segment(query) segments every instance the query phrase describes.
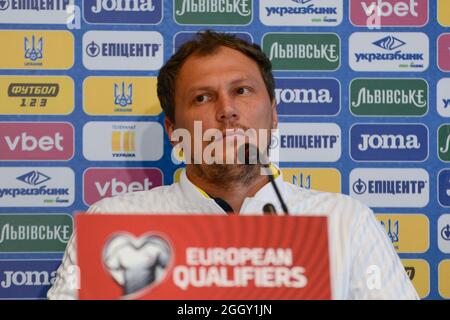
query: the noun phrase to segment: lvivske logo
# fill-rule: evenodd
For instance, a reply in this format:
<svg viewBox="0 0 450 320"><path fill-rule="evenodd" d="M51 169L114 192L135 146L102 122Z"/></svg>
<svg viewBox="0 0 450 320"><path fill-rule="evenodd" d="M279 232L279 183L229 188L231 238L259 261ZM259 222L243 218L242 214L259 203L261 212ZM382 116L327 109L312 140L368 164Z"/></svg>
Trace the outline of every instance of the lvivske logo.
<svg viewBox="0 0 450 320"><path fill-rule="evenodd" d="M160 33L153 31L88 31L83 36L83 63L86 68L90 70L157 70L162 66L164 49L163 44L163 38Z"/></svg>
<svg viewBox="0 0 450 320"><path fill-rule="evenodd" d="M425 161L428 157L429 150L428 145L429 145L428 128L422 124L385 124L379 123L377 124L371 123L369 124L356 124L351 127L350 132L350 152L351 158L355 161L393 161L402 162Z"/></svg>
<svg viewBox="0 0 450 320"><path fill-rule="evenodd" d="M23 252L63 252L72 234L73 228L73 224L72 217L67 214L0 214L0 252L4 253Z"/></svg>
<svg viewBox="0 0 450 320"><path fill-rule="evenodd" d="M72 78L65 76L0 76L0 114L69 114L73 109L74 84Z"/></svg>
<svg viewBox="0 0 450 320"><path fill-rule="evenodd" d="M274 70L279 71L336 71L340 66L340 38L335 33L267 33L263 36L262 43L262 48L271 61Z"/></svg>
<svg viewBox="0 0 450 320"><path fill-rule="evenodd" d="M260 9L259 13L261 22L266 25L273 26L337 26L343 21L343 0L323 0L319 1L313 0L260 0Z"/></svg>
<svg viewBox="0 0 450 320"><path fill-rule="evenodd" d="M427 171L423 169L405 169L401 168L391 169L365 168L363 169L360 168L351 170L349 184L350 196L363 202L370 207L399 208L421 208L426 206L429 201L429 176Z"/></svg>
<svg viewBox="0 0 450 320"><path fill-rule="evenodd" d="M437 95L436 99L437 103L437 110L439 114L443 117L450 117L450 93L448 89L449 87L450 89L450 78L443 78L438 81L437 86Z"/></svg>
<svg viewBox="0 0 450 320"><path fill-rule="evenodd" d="M403 33L382 33L378 32L368 33L356 32L351 35L349 41L349 57L350 67L355 71L365 71L416 72L425 71L429 65L429 40L427 35L423 33L401 32Z"/></svg>
<svg viewBox="0 0 450 320"><path fill-rule="evenodd" d="M0 43L8 43L8 50L0 50L0 68L5 69L68 69L72 67L74 63L74 37L71 32L63 30L54 31L48 30L0 30Z"/></svg>
<svg viewBox="0 0 450 320"><path fill-rule="evenodd" d="M442 124L438 129L438 156L440 160L446 162L450 162L450 124Z"/></svg>
<svg viewBox="0 0 450 320"><path fill-rule="evenodd" d="M86 22L96 24L157 24L161 22L163 13L163 0L83 0L83 15Z"/></svg>
<svg viewBox="0 0 450 320"><path fill-rule="evenodd" d="M88 122L83 129L83 154L88 160L95 161L118 161L122 160L131 161L157 161L163 156L163 130L161 125L157 122Z"/></svg>
<svg viewBox="0 0 450 320"><path fill-rule="evenodd" d="M403 27L419 27L427 24L429 15L428 8L429 7L428 0L350 0L350 20L353 25L363 27L367 27L370 29L379 29L382 27L394 26Z"/></svg>
<svg viewBox="0 0 450 320"><path fill-rule="evenodd" d="M31 1L17 0L0 0L0 19L1 23L28 24L66 24L70 15L69 8L74 5L74 0L55 0L51 1L45 0L35 0Z"/></svg>
<svg viewBox="0 0 450 320"><path fill-rule="evenodd" d="M175 22L179 24L194 25L247 25L251 23L253 10L253 0L175 0L173 6Z"/></svg>
<svg viewBox="0 0 450 320"><path fill-rule="evenodd" d="M284 162L298 162L300 158L302 162L334 162L340 159L341 153L341 130L339 126L333 123L300 123L279 123L279 140L276 147L278 148L280 153L279 157L279 161Z"/></svg>
<svg viewBox="0 0 450 320"><path fill-rule="evenodd" d="M340 83L337 79L327 78L276 78L275 99L276 97L278 114L284 116L296 116L300 115L319 116L328 116L338 114L340 110L341 95L340 90Z"/></svg>
<svg viewBox="0 0 450 320"><path fill-rule="evenodd" d="M361 78L352 80L350 86L350 110L353 115L358 116L423 116L428 112L429 104L429 89L427 81L423 79L403 79L381 78Z"/></svg>
<svg viewBox="0 0 450 320"><path fill-rule="evenodd" d="M83 175L83 199L86 204L90 205L105 197L115 196L130 192L142 191L146 191L159 186L163 185L163 175L161 170L157 168L88 168Z"/></svg>
<svg viewBox="0 0 450 320"><path fill-rule="evenodd" d="M161 107L157 97L156 84L156 77L97 77L93 76L85 79L83 83L83 107L85 112L90 115L158 115L161 111Z"/></svg>
<svg viewBox="0 0 450 320"><path fill-rule="evenodd" d="M441 34L438 38L438 66L441 71L446 72L450 72L450 33L443 33L445 34Z"/></svg>
<svg viewBox="0 0 450 320"><path fill-rule="evenodd" d="M75 184L74 172L70 168L60 167L2 167L0 171L2 178L0 181L0 207L68 207L74 202Z"/></svg>
<svg viewBox="0 0 450 320"><path fill-rule="evenodd" d="M72 125L68 123L54 123L8 122L0 122L0 160L22 160L26 161L35 160L69 160L73 157L74 151L74 129Z"/></svg>
<svg viewBox="0 0 450 320"><path fill-rule="evenodd" d="M47 260L8 260L2 259L0 262L0 298L5 299L44 299L49 288L54 284L56 276L56 271L62 260L51 259Z"/></svg>

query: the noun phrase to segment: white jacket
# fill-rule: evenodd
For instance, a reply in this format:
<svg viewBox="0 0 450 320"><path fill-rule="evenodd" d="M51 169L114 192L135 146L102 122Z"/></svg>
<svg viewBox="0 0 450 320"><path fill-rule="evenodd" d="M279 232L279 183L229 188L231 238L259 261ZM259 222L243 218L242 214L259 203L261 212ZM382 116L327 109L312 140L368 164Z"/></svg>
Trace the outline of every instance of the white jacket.
<svg viewBox="0 0 450 320"><path fill-rule="evenodd" d="M417 293L408 277L400 260L384 230L369 208L360 202L342 194L328 193L303 189L283 181L281 173L275 180L291 215L326 215L329 220L329 235L332 293L334 299L418 299ZM141 191L103 199L91 206L88 211L92 213L176 213L195 214L214 213L225 215L224 210L212 199L207 197L193 184L188 179L184 170L179 183L155 188L149 191ZM57 272L55 283L48 292L48 299L77 299L76 252L73 236L66 250L62 263ZM254 197L245 199L240 211L240 215L249 215L262 214L264 205L269 202L273 204L278 212L283 212L272 186L269 182L257 192ZM379 286L371 284L375 271L380 280Z"/></svg>

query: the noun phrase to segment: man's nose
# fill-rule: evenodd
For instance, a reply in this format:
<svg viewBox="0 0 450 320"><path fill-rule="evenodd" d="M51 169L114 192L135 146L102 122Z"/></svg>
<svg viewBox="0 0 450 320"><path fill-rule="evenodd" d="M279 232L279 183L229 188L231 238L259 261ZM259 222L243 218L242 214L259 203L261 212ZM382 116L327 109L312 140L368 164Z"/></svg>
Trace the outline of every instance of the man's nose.
<svg viewBox="0 0 450 320"><path fill-rule="evenodd" d="M224 93L219 95L217 100L216 107L216 120L220 122L234 122L238 120L239 120L239 113L232 96L229 95Z"/></svg>

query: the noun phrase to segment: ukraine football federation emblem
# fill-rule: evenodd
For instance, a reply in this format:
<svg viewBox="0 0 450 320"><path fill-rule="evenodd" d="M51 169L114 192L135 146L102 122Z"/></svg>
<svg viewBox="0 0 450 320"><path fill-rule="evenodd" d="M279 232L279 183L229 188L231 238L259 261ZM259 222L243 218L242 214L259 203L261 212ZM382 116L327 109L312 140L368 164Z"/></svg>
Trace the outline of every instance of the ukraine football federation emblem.
<svg viewBox="0 0 450 320"><path fill-rule="evenodd" d="M164 239L159 236L153 235L146 235L136 238L129 234L116 234L106 243L103 253L103 260L104 264L111 274L114 280L122 287L124 296L132 294L145 288L156 285L163 280L170 264L172 253L169 243Z"/></svg>
<svg viewBox="0 0 450 320"><path fill-rule="evenodd" d="M399 223L397 219L393 224L391 219L388 219L388 226L385 225L384 221L381 221L382 226L386 229L387 234L391 240L395 248L396 247L398 249L396 245L399 241Z"/></svg>
<svg viewBox="0 0 450 320"><path fill-rule="evenodd" d="M31 39L31 43L30 44L30 39L27 37L24 38L24 55L25 59L30 60L34 62L39 59L43 59L43 41L42 37L39 38L36 44L36 40L35 35L32 35Z"/></svg>
<svg viewBox="0 0 450 320"><path fill-rule="evenodd" d="M126 89L124 88L126 87L125 82L122 82L120 87L119 85L115 83L114 86L114 103L116 107L116 111L132 111L132 109L127 106L131 106L133 102L133 85L132 83L128 85Z"/></svg>

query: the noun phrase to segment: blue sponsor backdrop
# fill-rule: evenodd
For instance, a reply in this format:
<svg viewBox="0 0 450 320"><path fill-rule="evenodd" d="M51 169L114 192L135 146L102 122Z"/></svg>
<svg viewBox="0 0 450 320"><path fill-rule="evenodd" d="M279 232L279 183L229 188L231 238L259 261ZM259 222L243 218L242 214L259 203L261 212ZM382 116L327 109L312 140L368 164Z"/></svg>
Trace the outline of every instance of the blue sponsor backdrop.
<svg viewBox="0 0 450 320"><path fill-rule="evenodd" d="M314 27L308 26L264 25L259 17L259 0L254 0L251 24L245 25L222 24L218 25L204 25L201 20L189 25L176 24L174 17L174 1L149 1L146 8L139 11L118 11L118 1L105 1L107 10L103 10L101 14L93 14L91 8L100 1L75 1L75 12L69 16L76 21L68 26L61 24L24 23L19 17L16 23L6 23L0 19L0 30L68 30L75 38L75 63L69 70L36 70L0 69L1 75L69 75L75 82L75 110L68 115L28 115L24 114L0 115L0 121L69 121L75 126L75 156L68 161L0 161L1 167L69 167L74 169L76 194L74 203L68 207L59 208L49 207L2 207L0 198L0 213L70 213L86 210L87 206L83 202L83 172L89 167L159 167L164 174L164 181L167 185L173 182L173 174L179 166L172 161L170 144L165 137L163 157L157 161L88 161L83 155L82 127L89 121L155 121L163 123L163 114L152 116L113 115L109 116L88 116L82 108L83 80L89 76L157 76L157 71L98 70L90 71L83 64L82 36L88 31L155 31L160 33L164 40L164 62L173 52L175 46L189 38L193 33L206 27L221 31L237 33L260 44L263 36L270 32L336 33L341 38L341 63L339 68L332 72L299 71L275 72L277 86L284 98L280 100L280 121L289 123L330 122L337 123L342 131L342 155L336 163L280 162L282 167L336 168L341 173L342 192L349 194L349 172L355 168L425 168L430 174L430 200L426 208L375 208L375 213L425 213L430 221L430 242L428 251L420 254L400 253L401 259L424 259L430 264L430 289L427 299L441 299L438 289L438 264L449 256L440 251L437 244L441 233L437 224L438 218L449 210L441 205L450 205L448 193L450 174L445 170L438 179L438 172L449 165L437 159L437 131L439 126L450 121L436 113L436 84L442 78L450 76L437 68L436 42L439 35L450 30L438 24L436 1L429 1L429 23L421 27L384 27L375 31L350 24L348 1L344 1L343 19L341 25ZM355 32L385 32L387 37L390 32L423 32L428 36L430 45L429 68L422 72L354 72L349 65L349 36ZM430 112L422 117L356 117L349 112L349 87L352 79L361 77L424 78L429 84ZM6 281L11 272L16 272L16 284L10 287L0 286L0 298L43 298L49 285L35 281L29 286L23 284L22 273L29 271L51 271L56 269L63 253L47 254L18 253L14 254L0 253L0 281ZM392 150L384 152L380 150L363 153L352 148L352 143L359 144L356 135L364 131L378 134L389 133L412 133L420 135L421 146L419 151ZM319 103L302 103L295 105L285 102L295 98L295 92L283 92L283 88L291 90L296 88L327 89L333 100L325 99ZM406 129L391 130L392 126L379 125L403 123L417 125ZM0 2L0 11L8 6L12 0ZM294 6L303 5L301 1L285 0ZM350 136L351 128L357 122L360 127L354 127L355 138ZM369 164L352 160L351 154L355 160L370 160ZM8 43L2 43L2 50L8 50ZM429 143L424 135L427 127L429 134ZM303 1L310 5L321 1ZM362 125L371 123L377 124L371 127ZM394 160L399 162L388 163L384 160ZM56 259L56 261L41 261L46 259Z"/></svg>

